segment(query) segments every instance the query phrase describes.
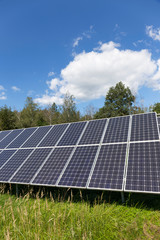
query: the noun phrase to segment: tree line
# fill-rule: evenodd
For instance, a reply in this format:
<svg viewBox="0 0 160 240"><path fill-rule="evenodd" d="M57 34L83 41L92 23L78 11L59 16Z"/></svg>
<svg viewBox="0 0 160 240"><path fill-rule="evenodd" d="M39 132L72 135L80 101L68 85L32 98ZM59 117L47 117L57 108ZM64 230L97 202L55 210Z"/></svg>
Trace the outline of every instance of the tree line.
<svg viewBox="0 0 160 240"><path fill-rule="evenodd" d="M90 106L86 109L85 114L81 115L77 109L74 96L69 94L64 95L63 103L60 107L54 103L43 109L36 103L35 103L31 97L27 97L25 103L24 107L21 111L13 110L6 105L0 108L0 130L7 130L12 129L33 127L37 126L50 125L62 123L82 121L83 120L87 120L105 118L113 117L146 112L148 109L142 106L137 106L135 102L136 98L135 97L129 88L125 86L122 82L118 82L115 86L110 88L106 95L105 99L104 106L96 111L93 106ZM160 114L160 103L157 103L152 106L150 106L149 111L155 111Z"/></svg>

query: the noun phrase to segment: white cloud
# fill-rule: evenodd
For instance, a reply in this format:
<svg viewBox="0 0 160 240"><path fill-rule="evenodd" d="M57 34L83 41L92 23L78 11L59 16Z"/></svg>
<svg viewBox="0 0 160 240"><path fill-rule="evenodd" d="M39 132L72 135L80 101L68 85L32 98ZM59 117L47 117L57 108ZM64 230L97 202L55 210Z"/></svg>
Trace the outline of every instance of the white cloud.
<svg viewBox="0 0 160 240"><path fill-rule="evenodd" d="M8 98L7 97L5 93L6 92L0 92L0 100L4 100Z"/></svg>
<svg viewBox="0 0 160 240"><path fill-rule="evenodd" d="M103 96L104 97L111 86L113 86L121 80L125 85L130 87L135 94L141 86L145 86L150 87L155 90L160 90L160 60L156 61L153 60L150 52L146 49L139 51L135 51L127 49L125 50L120 50L120 45L116 43L112 42L102 44L102 42L99 47L95 49L88 53L84 51L74 57L73 61L70 62L61 72L59 79L55 78L47 82L49 89L48 94L47 92L41 97L34 100L42 104L46 104L51 103L54 101L58 104L61 102L64 95L67 92L74 95L78 101L86 101L99 98Z"/></svg>
<svg viewBox="0 0 160 240"><path fill-rule="evenodd" d="M3 86L1 84L0 86L0 91L3 90L5 90Z"/></svg>
<svg viewBox="0 0 160 240"><path fill-rule="evenodd" d="M146 26L146 31L147 35L153 39L153 40L157 40L160 41L160 28L154 28L151 24L150 26Z"/></svg>
<svg viewBox="0 0 160 240"><path fill-rule="evenodd" d="M78 38L74 39L73 45L74 49L77 45L78 47L79 41L83 39L82 37L76 37Z"/></svg>
<svg viewBox="0 0 160 240"><path fill-rule="evenodd" d="M12 86L11 89L16 92L21 90L19 89L21 88L15 87L17 86Z"/></svg>
<svg viewBox="0 0 160 240"><path fill-rule="evenodd" d="M50 77L56 74L53 72L49 72L48 75L48 77Z"/></svg>

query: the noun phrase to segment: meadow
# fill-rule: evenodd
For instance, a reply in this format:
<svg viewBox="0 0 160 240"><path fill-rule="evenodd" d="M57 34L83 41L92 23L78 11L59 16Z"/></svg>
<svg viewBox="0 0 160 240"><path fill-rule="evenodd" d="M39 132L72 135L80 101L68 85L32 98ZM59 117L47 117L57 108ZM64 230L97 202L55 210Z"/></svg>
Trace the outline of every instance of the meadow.
<svg viewBox="0 0 160 240"><path fill-rule="evenodd" d="M125 193L126 202L122 204L120 193L112 192L93 191L64 189L29 188L21 186L18 198L16 195L15 190L15 186L10 187L5 185L1 185L0 202L0 239L20 239L33 240L44 239L67 240L74 239L78 240L113 239L160 239L160 195L132 194Z"/></svg>

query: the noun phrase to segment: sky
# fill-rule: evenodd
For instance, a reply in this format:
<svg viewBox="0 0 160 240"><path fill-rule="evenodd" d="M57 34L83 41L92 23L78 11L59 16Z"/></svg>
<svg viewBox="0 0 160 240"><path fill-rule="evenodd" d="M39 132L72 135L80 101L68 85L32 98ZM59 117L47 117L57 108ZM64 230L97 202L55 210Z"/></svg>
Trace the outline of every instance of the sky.
<svg viewBox="0 0 160 240"><path fill-rule="evenodd" d="M136 103L140 106L150 106L160 101L160 0L137 0L133 1L123 0L67 0L0 0L0 108L6 104L10 108L19 110L23 109L27 96L32 97L34 101L43 108L54 102L58 105L62 105L65 93L69 93L75 97L77 108L83 113L88 106L93 106L97 109L103 106L106 95L110 87L114 86L120 81L130 88L136 97Z"/></svg>

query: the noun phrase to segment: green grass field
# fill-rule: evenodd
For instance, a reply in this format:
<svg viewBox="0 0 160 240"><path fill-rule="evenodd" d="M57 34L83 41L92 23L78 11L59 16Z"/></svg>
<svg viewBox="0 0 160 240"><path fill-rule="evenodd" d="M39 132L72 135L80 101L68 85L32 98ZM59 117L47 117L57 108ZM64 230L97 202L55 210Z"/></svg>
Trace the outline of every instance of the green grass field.
<svg viewBox="0 0 160 240"><path fill-rule="evenodd" d="M44 195L43 190L40 192L27 194L19 197L16 197L10 190L10 194L3 191L1 191L0 198L0 239L25 239L29 240L40 239L63 239L69 240L70 239L82 239L86 240L93 239L130 239L160 239L160 195L151 195L139 194L133 195L125 194L126 202L125 204L121 204L121 198L120 193L97 192L91 191L66 190L62 191L56 190L52 194Z"/></svg>

